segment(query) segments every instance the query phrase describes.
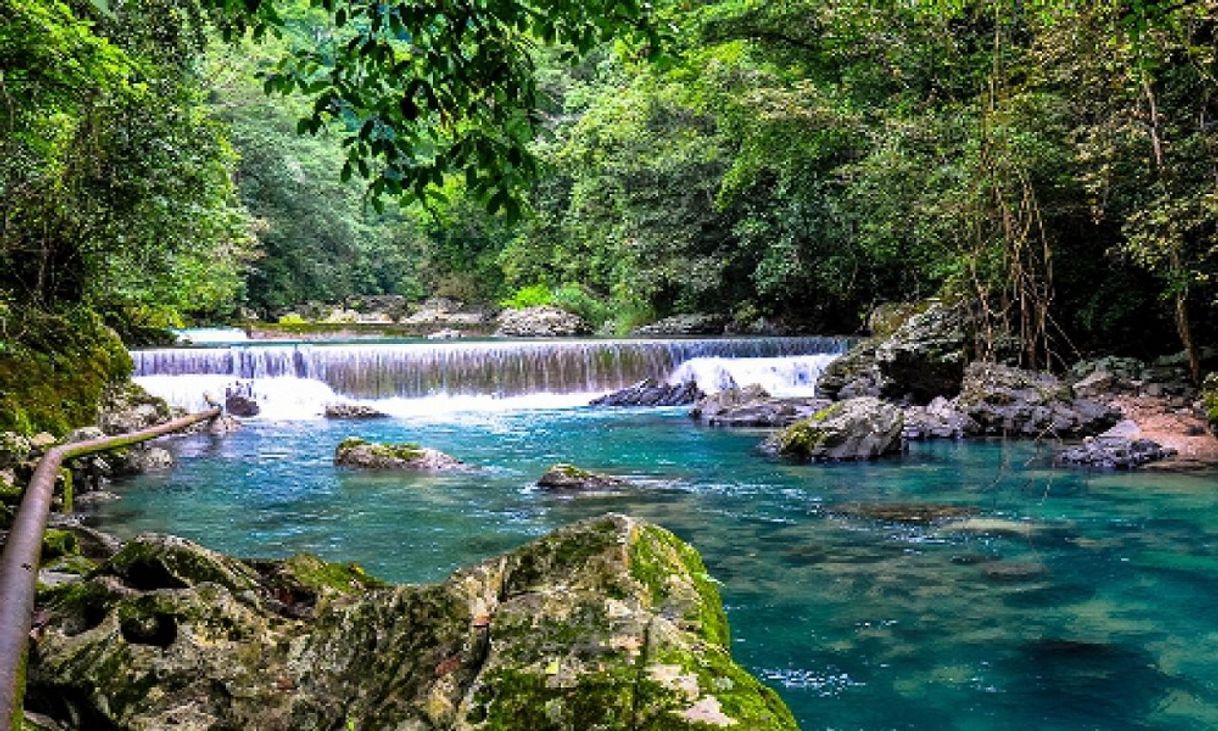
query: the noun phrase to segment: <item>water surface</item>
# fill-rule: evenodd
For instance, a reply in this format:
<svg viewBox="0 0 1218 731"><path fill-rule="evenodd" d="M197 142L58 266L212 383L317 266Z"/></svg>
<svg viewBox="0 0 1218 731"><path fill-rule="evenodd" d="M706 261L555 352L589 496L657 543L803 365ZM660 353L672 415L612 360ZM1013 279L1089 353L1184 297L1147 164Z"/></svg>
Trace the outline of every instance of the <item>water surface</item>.
<svg viewBox="0 0 1218 731"><path fill-rule="evenodd" d="M181 462L173 473L134 479L116 486L124 499L100 507L99 520L115 533L172 532L241 557L276 557L309 550L332 560L359 562L381 578L398 582L428 582L576 520L614 510L660 522L699 549L721 586L732 627L735 659L779 690L805 729L1218 728L1218 613L1209 608L1218 592L1218 479L1207 477L1057 471L1033 445L990 443L916 445L906 458L863 465L795 466L755 455L760 433L696 428L681 412L562 409L424 416L358 424L317 421L249 422L245 430L224 439L193 437L173 441ZM333 447L350 432L374 439L422 442L488 468L475 476L367 474L332 467ZM556 460L633 477L640 487L612 495L556 496L530 486ZM909 504L969 507L978 513L971 523L920 525L869 517L870 507Z"/></svg>

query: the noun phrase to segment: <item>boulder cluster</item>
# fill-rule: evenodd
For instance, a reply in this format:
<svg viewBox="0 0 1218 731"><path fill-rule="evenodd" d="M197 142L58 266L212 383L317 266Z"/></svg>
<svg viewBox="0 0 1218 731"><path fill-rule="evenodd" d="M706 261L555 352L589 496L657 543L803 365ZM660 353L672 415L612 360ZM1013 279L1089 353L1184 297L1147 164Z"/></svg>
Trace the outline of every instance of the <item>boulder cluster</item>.
<svg viewBox="0 0 1218 731"><path fill-rule="evenodd" d="M1218 375L1211 376L1199 391L1189 383L1183 359L1177 356L1146 363L1135 359L1110 357L1080 362L1063 375L1027 370L1004 361L974 361L971 356L975 327L967 305L935 301L879 308L872 319L876 336L859 343L829 365L816 385L816 398L774 397L757 385L729 388L697 399L690 416L707 426L781 428L761 445L761 451L800 461L866 460L901 453L910 441L994 436L1080 442L1059 454L1059 463L1114 469L1129 469L1173 456L1176 452L1142 435L1108 431L1123 419L1120 396L1153 399L1164 408L1180 412L1203 411L1212 431L1218 432ZM661 396L677 388L693 388L645 383L598 399L593 405L668 405Z"/></svg>

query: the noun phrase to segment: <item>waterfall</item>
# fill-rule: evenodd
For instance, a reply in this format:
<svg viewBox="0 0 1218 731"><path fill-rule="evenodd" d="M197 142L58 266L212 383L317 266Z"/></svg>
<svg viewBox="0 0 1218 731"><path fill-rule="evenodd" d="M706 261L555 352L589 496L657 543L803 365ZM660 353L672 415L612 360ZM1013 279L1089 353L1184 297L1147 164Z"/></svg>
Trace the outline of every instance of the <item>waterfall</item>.
<svg viewBox="0 0 1218 731"><path fill-rule="evenodd" d="M578 403L587 395L624 388L648 377L662 382L677 377L693 379L710 392L730 384L758 383L775 392L810 389L824 364L845 350L846 340L827 337L758 337L742 338L444 342L325 344L230 343L224 346L133 350L136 379L152 392L186 409L201 402L203 390L222 393L226 383L252 381L259 400L280 403L294 414L300 409L318 411L327 400L350 399L382 403L432 399L463 403L472 398L518 401L567 395L554 403Z"/></svg>

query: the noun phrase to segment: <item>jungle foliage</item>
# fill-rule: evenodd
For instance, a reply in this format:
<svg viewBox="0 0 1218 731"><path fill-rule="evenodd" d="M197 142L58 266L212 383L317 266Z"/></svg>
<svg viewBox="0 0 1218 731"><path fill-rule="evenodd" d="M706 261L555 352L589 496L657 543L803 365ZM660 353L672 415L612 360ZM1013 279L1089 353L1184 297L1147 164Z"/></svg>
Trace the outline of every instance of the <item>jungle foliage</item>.
<svg viewBox="0 0 1218 731"><path fill-rule="evenodd" d="M724 313L742 330L760 321L823 331L853 331L875 304L940 294L969 298L984 325L981 347L1014 347L1027 365L1055 365L1082 349L1148 351L1212 341L1218 326L1215 169L1216 3L793 0L680 2L525 0L427 4L360 0L163 0L129 3L0 0L0 202L0 255L5 299L50 309L82 303L121 323L225 318L250 305L265 317L299 302L387 292L418 298L433 294L512 305L546 300L620 328L687 310Z"/></svg>

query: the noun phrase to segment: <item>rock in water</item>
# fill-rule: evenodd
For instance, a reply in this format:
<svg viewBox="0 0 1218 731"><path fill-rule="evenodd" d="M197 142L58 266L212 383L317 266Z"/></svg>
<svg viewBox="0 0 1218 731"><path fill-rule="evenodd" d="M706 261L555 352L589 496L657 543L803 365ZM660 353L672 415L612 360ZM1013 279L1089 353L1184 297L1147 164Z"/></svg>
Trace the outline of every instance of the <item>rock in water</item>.
<svg viewBox="0 0 1218 731"><path fill-rule="evenodd" d="M328 729L648 729L703 730L720 726L752 731L795 731L797 723L777 695L731 661L726 620L718 593L696 551L662 528L618 514L568 526L517 550L456 574L438 585L385 587L354 566L328 564L308 555L277 562L240 562L179 539L141 535L84 580L43 591L39 601L47 616L29 666L27 700L57 721L89 719L94 728L226 728L305 731Z"/></svg>
<svg viewBox="0 0 1218 731"><path fill-rule="evenodd" d="M705 396L694 382L678 384L662 384L649 378L625 389L620 390L592 400L588 405L595 406L622 407L649 406L654 407L684 405L693 403Z"/></svg>
<svg viewBox="0 0 1218 731"><path fill-rule="evenodd" d="M577 315L552 306L545 305L536 307L504 311L499 317L498 335L513 337L557 337L587 334L591 332L589 324Z"/></svg>
<svg viewBox="0 0 1218 731"><path fill-rule="evenodd" d="M536 483L539 487L555 490L603 490L623 487L629 484L626 480L612 476L593 472L579 468L573 465L560 463L551 466Z"/></svg>
<svg viewBox="0 0 1218 731"><path fill-rule="evenodd" d="M1117 423L1121 414L1108 406L1085 399L1074 399L1072 390L1051 374L1034 372L993 363L971 363L966 372L963 389L957 400L959 409L972 420L967 426L973 434L1039 437L1081 437L1102 432Z"/></svg>
<svg viewBox="0 0 1218 731"><path fill-rule="evenodd" d="M225 412L237 417L246 418L257 416L260 412L260 407L253 395L251 385L247 383L239 383L226 389L224 408Z"/></svg>
<svg viewBox="0 0 1218 731"><path fill-rule="evenodd" d="M897 407L872 397L860 397L840 402L836 402L809 418L792 425L765 443L762 450L802 461L840 461L867 460L890 454L900 453L903 447L901 436L903 425L903 412Z"/></svg>
<svg viewBox="0 0 1218 731"><path fill-rule="evenodd" d="M811 416L830 405L829 401L822 399L794 398L775 398L758 385L750 385L742 388L729 388L701 399L691 412L691 417L712 426L733 427L784 427Z"/></svg>
<svg viewBox="0 0 1218 731"><path fill-rule="evenodd" d="M1085 438L1082 444L1063 450L1057 457L1059 463L1089 466L1105 469L1129 470L1176 455L1176 450L1164 447L1155 441L1141 437L1141 431L1134 421L1124 420L1098 436Z"/></svg>
<svg viewBox="0 0 1218 731"><path fill-rule="evenodd" d="M361 419L386 418L387 414L367 405L346 402L326 403L324 414L326 418L335 419Z"/></svg>
<svg viewBox="0 0 1218 731"><path fill-rule="evenodd" d="M440 451L411 443L390 444L372 443L358 437L348 437L337 446L334 461L335 465L367 469L387 469L433 471L467 471L475 468Z"/></svg>

